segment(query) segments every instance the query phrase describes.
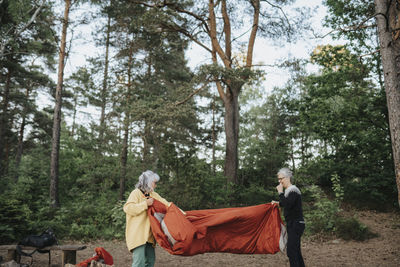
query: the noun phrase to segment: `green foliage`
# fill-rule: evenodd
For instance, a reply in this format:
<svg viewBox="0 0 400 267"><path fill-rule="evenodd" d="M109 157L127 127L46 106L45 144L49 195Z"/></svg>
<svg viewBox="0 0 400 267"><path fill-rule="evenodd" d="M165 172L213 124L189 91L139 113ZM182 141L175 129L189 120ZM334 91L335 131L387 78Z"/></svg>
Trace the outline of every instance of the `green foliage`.
<svg viewBox="0 0 400 267"><path fill-rule="evenodd" d="M318 186L312 186L303 190L303 200L309 200L304 206L304 214L307 226L306 229L307 234L335 234L336 236L345 240L352 240L363 241L370 238L376 237L377 235L371 232L366 225L362 224L356 217L345 217L339 213L341 210L339 206L340 201L343 197L343 192L338 185L339 179L338 175L333 175L332 178L334 184L335 200L330 200Z"/></svg>
<svg viewBox="0 0 400 267"><path fill-rule="evenodd" d="M359 220L354 217L346 218L342 217L338 217L336 221L335 232L336 235L341 238L345 240L351 240L362 241L375 237L379 236L378 235L370 231L368 227L360 222L359 221Z"/></svg>
<svg viewBox="0 0 400 267"><path fill-rule="evenodd" d="M239 86L240 87L245 84L249 85L253 84L259 80L264 73L259 70L253 70L249 68L243 67L238 67L230 69L220 66L217 64L211 64L209 65L202 65L199 70L199 75L207 77L211 76L214 79L228 80L232 81L233 85Z"/></svg>
<svg viewBox="0 0 400 267"><path fill-rule="evenodd" d="M238 186L235 191L235 199L236 205L245 206L256 205L265 203L270 202L278 197L277 196L277 195L275 187L270 187L266 189L262 184L251 184L248 186Z"/></svg>
<svg viewBox="0 0 400 267"><path fill-rule="evenodd" d="M121 239L125 237L125 233L124 231L126 222L126 218L125 214L123 210L123 207L125 203L124 201L118 201L114 206L111 211L112 225L113 229L112 234L113 237L117 239Z"/></svg>
<svg viewBox="0 0 400 267"><path fill-rule="evenodd" d="M5 244L18 240L22 239L26 234L30 232L32 226L31 223L32 213L27 204L18 199L11 195L2 194L0 197L0 243Z"/></svg>
<svg viewBox="0 0 400 267"><path fill-rule="evenodd" d="M344 191L340 183L340 178L337 174L333 174L331 177L332 185L333 193L334 191L336 201L340 204L344 198Z"/></svg>
<svg viewBox="0 0 400 267"><path fill-rule="evenodd" d="M299 171L303 177L310 177L309 183L317 183L330 190L332 186L332 175L340 176L340 187L344 194L343 200L360 205L375 207L374 203L388 203L393 206L396 193L393 179L394 175L393 161L391 155L391 149L385 100L381 88L376 88L369 77L371 66L359 61L358 56L346 46L335 46L327 45L316 48L311 56L313 61L321 67L321 72L297 79L290 84L292 96L288 95L285 105L293 118L290 122L291 129L290 134L297 149L293 153L301 160Z"/></svg>
<svg viewBox="0 0 400 267"><path fill-rule="evenodd" d="M168 176L166 175L162 175L160 184L157 188L157 191L165 198L169 201L171 201L184 210L211 208L222 207L227 206L231 199L232 191L231 187L226 185L226 177L225 177L219 173L213 174L208 163L190 156L189 158L178 158L175 163L178 167L173 170L179 170L179 172L170 171ZM170 176L168 178L162 178Z"/></svg>
<svg viewBox="0 0 400 267"><path fill-rule="evenodd" d="M242 185L251 189L254 184L267 188L275 187L276 183L276 174L279 169L284 166L289 157L291 140L288 131L289 126L288 115L285 110L281 109L283 97L277 92L266 99L264 104L257 103L250 107L248 111L243 113L240 134L240 141L239 145L241 169L239 171L239 177ZM249 90L258 91L254 88L249 88Z"/></svg>
<svg viewBox="0 0 400 267"><path fill-rule="evenodd" d="M329 200L322 190L314 185L310 187L303 189L302 193L307 196L307 194L312 201L310 206L306 205L304 207L304 216L307 224L306 231L309 233L313 234L325 232L332 232L334 229L338 212L340 210L337 202ZM307 197L304 198L307 199Z"/></svg>

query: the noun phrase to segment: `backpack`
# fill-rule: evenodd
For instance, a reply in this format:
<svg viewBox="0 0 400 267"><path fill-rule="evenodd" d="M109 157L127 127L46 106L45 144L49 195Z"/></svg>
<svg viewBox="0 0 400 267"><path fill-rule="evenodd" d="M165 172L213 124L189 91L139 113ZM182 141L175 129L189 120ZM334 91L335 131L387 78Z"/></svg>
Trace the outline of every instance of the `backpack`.
<svg viewBox="0 0 400 267"><path fill-rule="evenodd" d="M39 235L30 235L22 239L17 245L16 250L19 255L31 257L31 265L33 261L32 255L36 252L36 251L40 253L49 253L49 262L50 260L50 251L48 250L42 250L42 248L56 244L58 244L58 242L53 231L49 228ZM32 252L30 253L23 252L21 246L28 246L37 248Z"/></svg>

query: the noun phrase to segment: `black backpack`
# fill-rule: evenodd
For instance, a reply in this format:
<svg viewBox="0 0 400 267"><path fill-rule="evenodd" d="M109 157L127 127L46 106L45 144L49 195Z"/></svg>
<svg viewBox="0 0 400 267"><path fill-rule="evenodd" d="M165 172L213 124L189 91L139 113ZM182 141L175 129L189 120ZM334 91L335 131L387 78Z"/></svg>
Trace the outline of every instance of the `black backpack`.
<svg viewBox="0 0 400 267"><path fill-rule="evenodd" d="M49 253L49 264L50 262L50 251L48 250L42 250L44 247L51 246L55 244L58 244L58 242L53 231L49 228L39 235L30 235L21 240L17 245L16 250L19 255L31 257L31 265L33 260L32 256L36 251L40 253ZM33 251L34 252L28 253L22 251L21 246L28 246L38 248Z"/></svg>

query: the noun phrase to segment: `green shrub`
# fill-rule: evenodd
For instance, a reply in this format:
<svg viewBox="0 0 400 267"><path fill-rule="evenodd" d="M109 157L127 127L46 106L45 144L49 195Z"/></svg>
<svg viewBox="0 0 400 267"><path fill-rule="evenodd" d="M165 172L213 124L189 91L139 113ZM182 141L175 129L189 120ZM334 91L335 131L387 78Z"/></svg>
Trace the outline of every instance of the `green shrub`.
<svg viewBox="0 0 400 267"><path fill-rule="evenodd" d="M113 229L108 229L108 234L113 236L114 238L121 239L125 237L125 233L124 231L126 222L126 218L125 214L123 210L123 206L125 202L126 201L121 201L117 202L112 209L111 214L112 222Z"/></svg>
<svg viewBox="0 0 400 267"><path fill-rule="evenodd" d="M31 212L26 204L16 199L9 196L4 195L0 197L0 243L6 243L21 239L29 233L31 229L31 225L30 220L31 216Z"/></svg>
<svg viewBox="0 0 400 267"><path fill-rule="evenodd" d="M353 217L347 218L342 217L338 217L335 222L335 232L337 236L345 240L352 240L363 241L373 237L376 237L377 235L369 230L367 226L358 221L357 219Z"/></svg>
<svg viewBox="0 0 400 267"><path fill-rule="evenodd" d="M306 231L311 234L315 234L323 232L328 232L333 231L335 224L335 220L339 211L338 202L329 200L324 193L319 187L314 185L304 190L306 195L309 195L309 198L314 202L309 206L304 204L304 216L307 224Z"/></svg>
<svg viewBox="0 0 400 267"><path fill-rule="evenodd" d="M278 198L278 194L275 189L276 188L271 189L271 188L266 189L261 185L256 184L252 184L248 187L241 186L237 188L236 199L237 204L245 205L247 206L252 205L256 205L269 202L275 199L276 201Z"/></svg>

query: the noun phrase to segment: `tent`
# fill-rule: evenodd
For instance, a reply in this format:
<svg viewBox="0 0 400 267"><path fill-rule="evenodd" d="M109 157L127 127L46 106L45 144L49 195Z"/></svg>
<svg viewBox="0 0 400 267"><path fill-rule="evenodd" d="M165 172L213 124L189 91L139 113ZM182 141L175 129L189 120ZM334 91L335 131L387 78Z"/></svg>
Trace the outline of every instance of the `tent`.
<svg viewBox="0 0 400 267"><path fill-rule="evenodd" d="M270 203L247 207L200 210L187 211L184 213L173 203L168 207L155 199L153 205L149 207L148 212L152 231L157 243L171 254L176 255L189 256L209 252L224 252L242 254L273 254L285 250L287 240L286 229L281 218L278 205Z"/></svg>

